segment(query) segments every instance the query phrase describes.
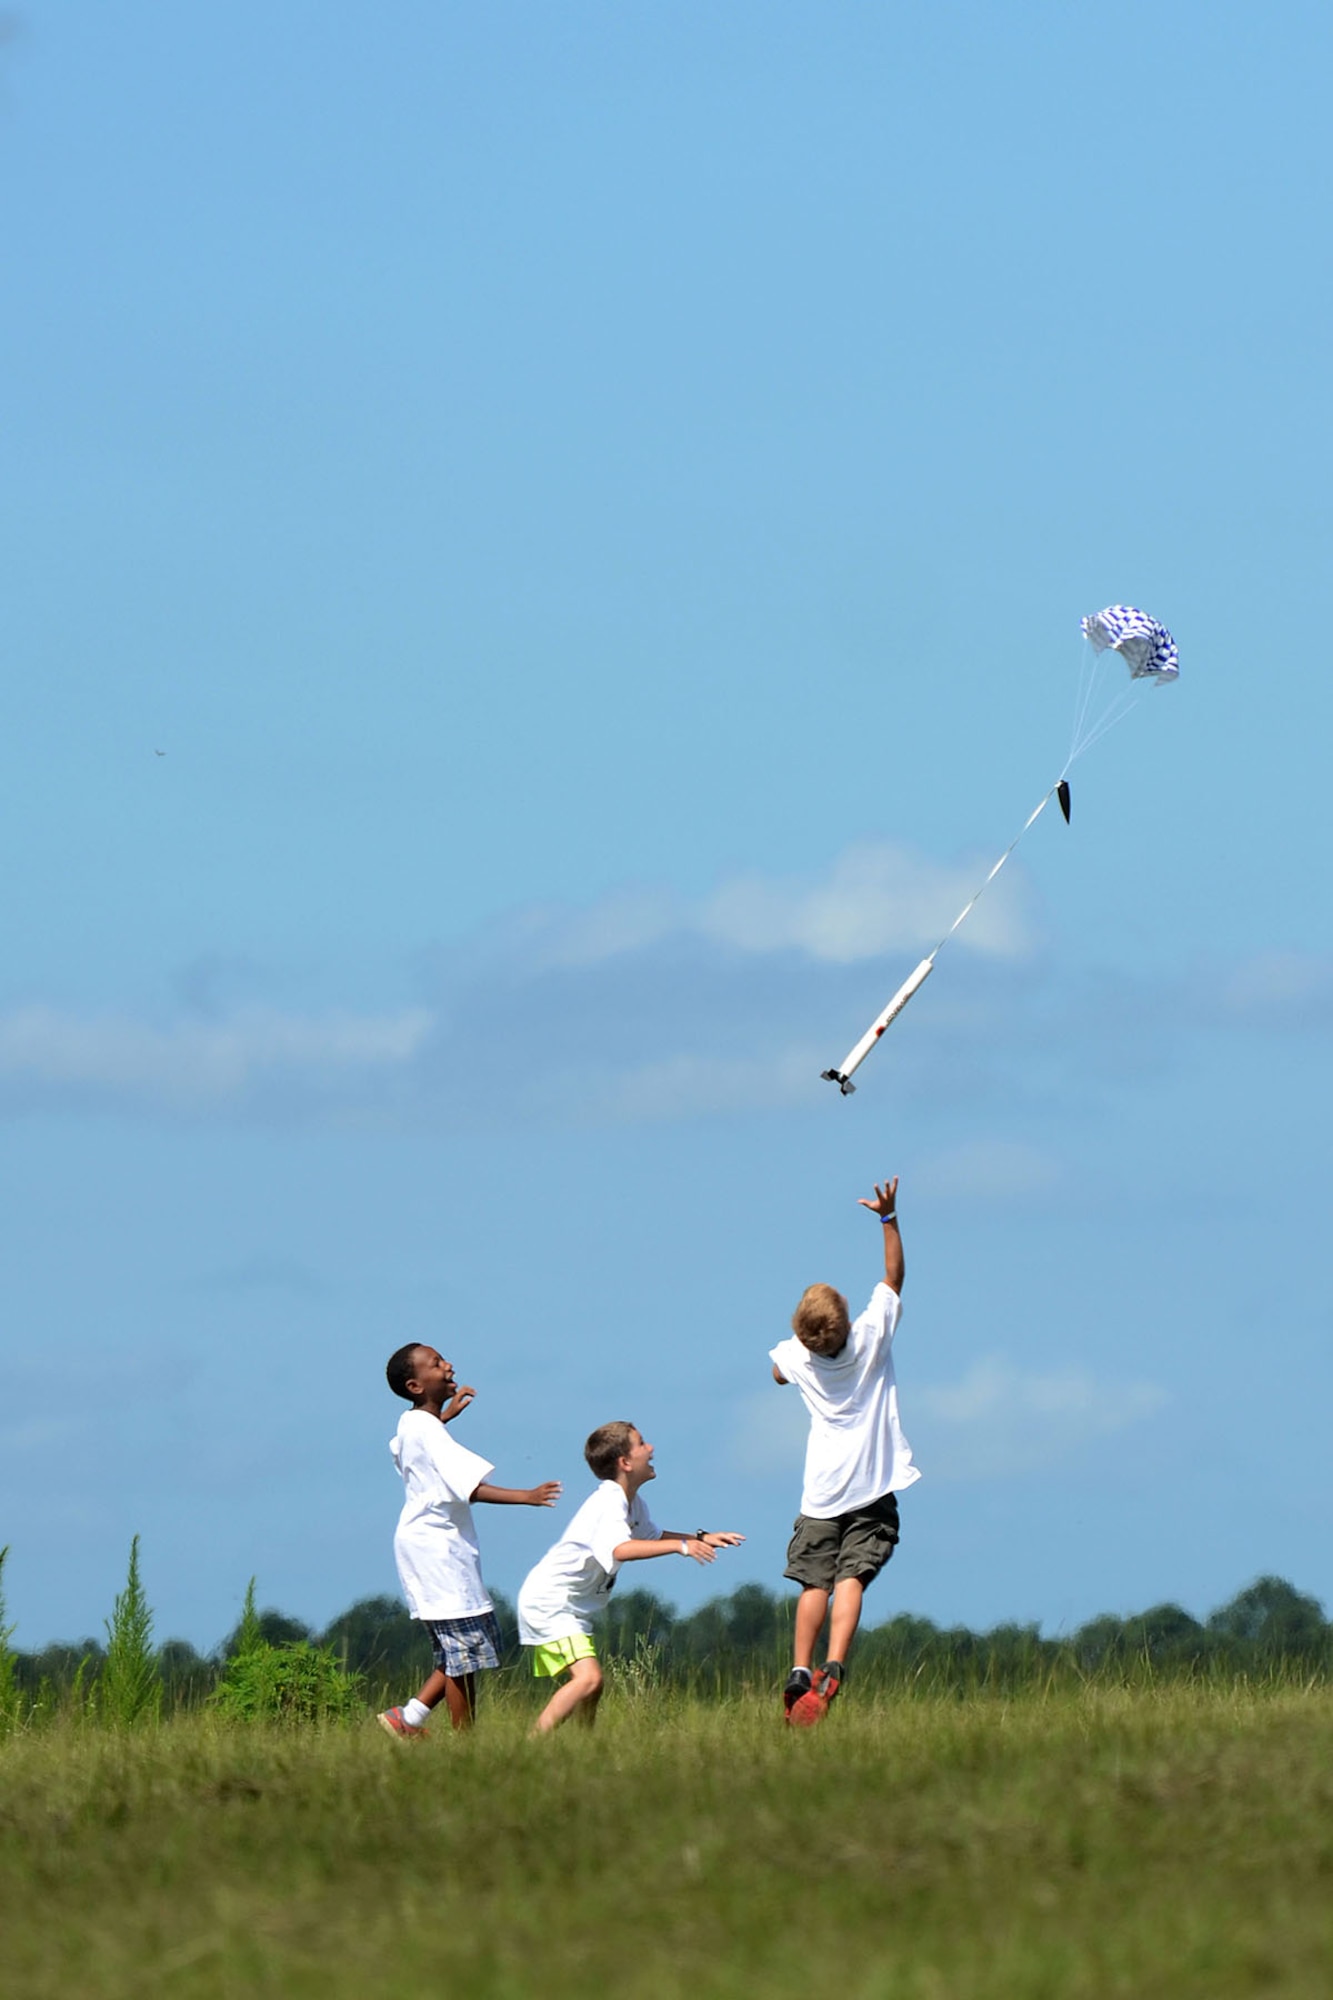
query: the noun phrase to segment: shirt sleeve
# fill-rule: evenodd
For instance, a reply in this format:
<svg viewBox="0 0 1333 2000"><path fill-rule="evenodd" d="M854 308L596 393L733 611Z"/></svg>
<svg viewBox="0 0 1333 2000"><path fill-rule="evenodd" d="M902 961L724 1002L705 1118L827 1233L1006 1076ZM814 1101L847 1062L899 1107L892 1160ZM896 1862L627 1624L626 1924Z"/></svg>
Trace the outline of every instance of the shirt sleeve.
<svg viewBox="0 0 1333 2000"><path fill-rule="evenodd" d="M487 1479L494 1469L493 1464L459 1444L450 1437L442 1424L437 1424L429 1438L428 1449L435 1473L448 1498L455 1501L469 1502L478 1485Z"/></svg>
<svg viewBox="0 0 1333 2000"><path fill-rule="evenodd" d="M603 1488L595 1519L589 1524L588 1545L596 1561L610 1575L616 1568L614 1549L624 1541L632 1538L628 1514L628 1506L623 1492L617 1485L608 1490Z"/></svg>
<svg viewBox="0 0 1333 2000"><path fill-rule="evenodd" d="M898 1295L883 1281L876 1286L867 1306L856 1322L854 1330L859 1346L886 1349L892 1342L901 1313L901 1302Z"/></svg>
<svg viewBox="0 0 1333 2000"><path fill-rule="evenodd" d="M791 1336L770 1350L770 1359L787 1381L792 1382L798 1378L803 1359L808 1352L795 1337Z"/></svg>

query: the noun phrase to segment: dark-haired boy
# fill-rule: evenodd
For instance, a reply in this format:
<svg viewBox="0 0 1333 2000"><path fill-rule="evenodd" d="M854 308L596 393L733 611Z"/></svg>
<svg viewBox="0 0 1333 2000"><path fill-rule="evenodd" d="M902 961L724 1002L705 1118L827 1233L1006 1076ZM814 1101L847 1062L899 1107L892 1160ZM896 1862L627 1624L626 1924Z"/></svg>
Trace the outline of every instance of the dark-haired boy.
<svg viewBox="0 0 1333 2000"><path fill-rule="evenodd" d="M793 1336L770 1351L776 1383L796 1383L810 1417L802 1499L783 1574L803 1586L795 1617L793 1670L783 1691L787 1721L802 1727L819 1721L838 1692L860 1616L864 1591L890 1558L899 1538L898 1493L920 1477L899 1421L891 1348L901 1309L904 1259L896 1212L896 1176L859 1203L878 1217L883 1233L884 1275L864 1312L852 1323L845 1298L830 1285L811 1285L802 1296L792 1319ZM819 1673L813 1672L814 1650L827 1615L830 1620L828 1658Z"/></svg>
<svg viewBox="0 0 1333 2000"><path fill-rule="evenodd" d="M474 1502L552 1507L562 1488L553 1480L528 1490L504 1489L487 1483L494 1465L457 1443L444 1428L474 1401L475 1390L457 1386L451 1364L432 1347L416 1343L397 1350L386 1367L390 1389L411 1402L389 1447L407 1490L394 1541L395 1562L411 1615L425 1625L432 1639L435 1668L415 1698L378 1716L381 1727L397 1738L421 1737L431 1710L444 1698L454 1730L470 1727L475 1714L476 1672L499 1666L500 1636L492 1601L484 1584L471 1508Z"/></svg>
<svg viewBox="0 0 1333 2000"><path fill-rule="evenodd" d="M622 1562L677 1554L704 1564L714 1562L718 1548L739 1545L745 1538L733 1532L661 1530L651 1521L640 1489L655 1477L652 1446L630 1422L616 1421L598 1427L585 1442L584 1456L600 1485L576 1513L561 1538L524 1580L518 1599L520 1638L533 1649L533 1674L553 1678L570 1676L554 1693L535 1725L535 1733L548 1733L574 1713L588 1726L594 1721L604 1681L591 1634L594 1618L605 1606Z"/></svg>

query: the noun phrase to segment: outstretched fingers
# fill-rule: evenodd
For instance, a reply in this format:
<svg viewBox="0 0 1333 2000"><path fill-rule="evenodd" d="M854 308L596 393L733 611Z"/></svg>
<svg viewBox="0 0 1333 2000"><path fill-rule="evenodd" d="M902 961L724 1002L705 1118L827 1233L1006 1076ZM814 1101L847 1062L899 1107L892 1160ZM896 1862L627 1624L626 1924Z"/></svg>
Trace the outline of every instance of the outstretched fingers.
<svg viewBox="0 0 1333 2000"><path fill-rule="evenodd" d="M897 1191L899 1183L898 1176L894 1176L883 1184L875 1183L874 1188L874 1198L858 1198L858 1205L864 1206L872 1212L882 1218L895 1212Z"/></svg>

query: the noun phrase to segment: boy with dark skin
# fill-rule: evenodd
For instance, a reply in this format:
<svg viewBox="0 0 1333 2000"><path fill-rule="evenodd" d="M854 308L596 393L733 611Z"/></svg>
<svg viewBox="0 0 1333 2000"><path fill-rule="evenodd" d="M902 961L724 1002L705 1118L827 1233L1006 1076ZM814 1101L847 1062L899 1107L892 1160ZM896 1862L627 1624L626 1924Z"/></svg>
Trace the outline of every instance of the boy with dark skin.
<svg viewBox="0 0 1333 2000"><path fill-rule="evenodd" d="M379 1717L388 1732L400 1737L422 1735L427 1713L444 1700L454 1730L469 1728L475 1717L477 1668L498 1665L498 1631L482 1579L470 1512L473 1503L551 1507L560 1495L560 1482L550 1480L530 1489L508 1489L489 1483L490 1464L431 1428L449 1424L473 1403L476 1391L469 1385L458 1386L451 1363L432 1347L420 1344L395 1354L387 1370L391 1388L411 1401L413 1410L403 1416L392 1448L409 1493L394 1544L400 1574L412 1613L428 1625L435 1643L436 1667L412 1701Z"/></svg>

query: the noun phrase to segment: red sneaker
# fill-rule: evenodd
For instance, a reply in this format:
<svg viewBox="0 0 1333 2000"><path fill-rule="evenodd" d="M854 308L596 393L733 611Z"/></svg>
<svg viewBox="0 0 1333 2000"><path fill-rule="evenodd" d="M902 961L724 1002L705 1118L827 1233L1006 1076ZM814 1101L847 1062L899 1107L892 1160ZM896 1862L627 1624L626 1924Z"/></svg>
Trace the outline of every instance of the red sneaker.
<svg viewBox="0 0 1333 2000"><path fill-rule="evenodd" d="M377 1722L389 1735L402 1739L415 1739L423 1737L427 1732L425 1726L414 1726L406 1722L402 1707L394 1707L377 1715Z"/></svg>
<svg viewBox="0 0 1333 2000"><path fill-rule="evenodd" d="M815 1685L811 1685L788 1706L786 1719L790 1725L798 1727L812 1727L822 1720L827 1712L828 1701Z"/></svg>
<svg viewBox="0 0 1333 2000"><path fill-rule="evenodd" d="M843 1669L840 1662L831 1662L813 1676L814 1689L824 1698L826 1706L836 1697L840 1690Z"/></svg>

